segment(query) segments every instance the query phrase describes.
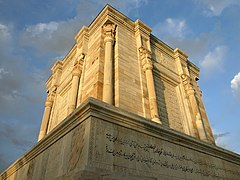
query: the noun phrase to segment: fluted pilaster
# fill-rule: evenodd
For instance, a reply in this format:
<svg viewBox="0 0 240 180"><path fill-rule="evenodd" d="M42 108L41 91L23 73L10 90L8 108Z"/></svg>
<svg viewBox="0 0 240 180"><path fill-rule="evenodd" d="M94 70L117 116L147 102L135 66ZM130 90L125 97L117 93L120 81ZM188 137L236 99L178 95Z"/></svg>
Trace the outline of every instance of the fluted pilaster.
<svg viewBox="0 0 240 180"><path fill-rule="evenodd" d="M206 136L206 131L204 125L204 123L201 116L201 112L200 112L198 103L195 95L195 91L191 82L191 78L187 75L186 74L182 74L181 76L185 91L188 99L190 103L193 115L194 119L195 117L196 126L198 131L199 137L201 140L208 141L207 134Z"/></svg>
<svg viewBox="0 0 240 180"><path fill-rule="evenodd" d="M44 116L43 114L42 122L39 134L38 141L40 141L47 133L47 131L49 123L51 112L53 104L54 98L55 98L56 90L53 91L49 92L48 91L48 95L46 100L45 103Z"/></svg>
<svg viewBox="0 0 240 180"><path fill-rule="evenodd" d="M82 71L82 67L85 56L86 55L82 53L79 58L75 61L72 73L72 83L71 92L72 90L70 102L68 110L68 114L69 113L73 112L76 107L77 101L78 89L81 75Z"/></svg>
<svg viewBox="0 0 240 180"><path fill-rule="evenodd" d="M142 66L143 69L146 75L147 88L148 90L149 100L151 116L152 120L156 122L161 123L160 119L159 118L157 102L154 83L153 77L153 73L152 71L153 67L151 57L151 52L145 48L144 47L140 47L139 50Z"/></svg>
<svg viewBox="0 0 240 180"><path fill-rule="evenodd" d="M103 92L103 101L110 104L113 104L113 54L114 54L113 50L114 40L116 25L110 22L107 22L103 27L103 31L105 36L104 40L105 48L105 52L104 71L104 75Z"/></svg>

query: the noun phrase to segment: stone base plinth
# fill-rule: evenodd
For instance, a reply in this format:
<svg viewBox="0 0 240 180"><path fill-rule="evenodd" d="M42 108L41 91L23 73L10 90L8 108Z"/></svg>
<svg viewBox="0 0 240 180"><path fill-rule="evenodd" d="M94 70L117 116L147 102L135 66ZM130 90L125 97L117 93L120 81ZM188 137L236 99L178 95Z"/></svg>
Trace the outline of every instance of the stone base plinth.
<svg viewBox="0 0 240 180"><path fill-rule="evenodd" d="M33 179L91 179L113 180L127 179L136 180L141 179L145 180L170 179L231 179L229 180L239 179L240 175L240 156L234 153L198 140L177 132L173 130L162 127L162 125L94 99L89 98L60 124L31 149L22 157L1 174L0 179L12 179L16 180Z"/></svg>

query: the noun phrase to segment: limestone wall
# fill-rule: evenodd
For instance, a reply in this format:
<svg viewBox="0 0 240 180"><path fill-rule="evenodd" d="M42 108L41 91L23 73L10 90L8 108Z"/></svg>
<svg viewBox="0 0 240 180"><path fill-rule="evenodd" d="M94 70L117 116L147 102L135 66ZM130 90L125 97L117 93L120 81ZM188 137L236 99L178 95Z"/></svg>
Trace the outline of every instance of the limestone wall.
<svg viewBox="0 0 240 180"><path fill-rule="evenodd" d="M115 47L116 45L115 58L115 91L114 89L115 95L115 105L123 109L128 110L133 113L143 116L142 91L141 93L140 83L141 79L139 74L140 68L138 57L138 54L136 42L135 33L132 28L130 31L125 25L119 24L117 26L116 42Z"/></svg>
<svg viewBox="0 0 240 180"><path fill-rule="evenodd" d="M81 101L85 100L89 97L93 97L97 98L102 99L102 95L103 77L103 53L102 46L103 42L102 37L102 32L101 34L102 29L100 26L89 38L88 44L88 48L85 60L84 69L82 77L84 79L82 83L83 84Z"/></svg>
<svg viewBox="0 0 240 180"><path fill-rule="evenodd" d="M91 98L86 101L47 135L35 146L0 175L0 179L6 180L45 179L96 179L100 180L121 179L143 179L147 180L154 179L174 179L215 180L235 180L239 179L240 173L240 156L234 153L177 132L169 129L164 128L159 124L100 101Z"/></svg>
<svg viewBox="0 0 240 180"><path fill-rule="evenodd" d="M203 104L200 90L195 79L199 77L199 69L188 60L186 54L178 49L173 49L152 35L149 27L139 20L134 22L110 6L106 6L96 18L88 27L84 26L75 37L76 43L62 61L57 61L52 69L52 74L46 84L48 94L45 106L46 106L42 122L40 139L54 128L88 97L93 97L113 105L161 124L165 127L174 129L178 131L200 139L207 142L214 143L214 139Z"/></svg>

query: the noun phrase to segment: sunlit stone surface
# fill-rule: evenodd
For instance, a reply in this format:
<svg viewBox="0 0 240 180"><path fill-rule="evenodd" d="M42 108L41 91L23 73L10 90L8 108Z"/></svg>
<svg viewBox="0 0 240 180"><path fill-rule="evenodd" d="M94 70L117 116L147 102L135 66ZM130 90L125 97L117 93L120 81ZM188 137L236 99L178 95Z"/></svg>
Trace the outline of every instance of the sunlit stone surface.
<svg viewBox="0 0 240 180"><path fill-rule="evenodd" d="M129 179L133 180L144 179L238 179L240 175L240 156L231 152L215 146L214 139L202 101L202 94L197 83L199 76L199 69L188 60L188 56L180 49L173 49L152 35L149 27L139 20L134 22L113 8L108 4L88 27L84 26L75 37L76 43L63 60L57 60L52 69L52 74L46 83L47 95L38 144L1 174L1 179L99 179L107 180L114 179Z"/></svg>

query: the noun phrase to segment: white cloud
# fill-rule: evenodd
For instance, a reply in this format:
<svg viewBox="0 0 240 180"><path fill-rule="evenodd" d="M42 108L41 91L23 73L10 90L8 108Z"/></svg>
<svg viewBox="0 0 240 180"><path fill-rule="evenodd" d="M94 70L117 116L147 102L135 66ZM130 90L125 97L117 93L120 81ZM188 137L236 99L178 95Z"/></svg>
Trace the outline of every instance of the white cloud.
<svg viewBox="0 0 240 180"><path fill-rule="evenodd" d="M204 71L208 72L212 72L214 70L222 71L227 51L227 47L223 45L222 46L218 46L212 51L208 52L202 61L200 61L200 65L203 69Z"/></svg>
<svg viewBox="0 0 240 180"><path fill-rule="evenodd" d="M52 52L56 53L60 53L60 55L66 54L66 53L71 47L74 43L74 37L83 25L88 25L94 18L103 6L107 3L111 4L114 7L127 14L131 11L138 9L141 5L147 4L148 0L136 0L114 1L105 0L101 1L94 2L90 1L83 1L77 6L76 11L76 16L70 19L63 21L53 21L45 23L40 23L33 25L27 26L25 30L22 33L19 40L22 45L36 48L40 53Z"/></svg>
<svg viewBox="0 0 240 180"><path fill-rule="evenodd" d="M231 146L229 141L229 137L230 133L228 132L219 132L214 129L213 130L214 136L216 145L221 147L224 148L231 150L232 150L232 147L229 146Z"/></svg>
<svg viewBox="0 0 240 180"><path fill-rule="evenodd" d="M52 21L48 23L40 23L26 27L25 31L21 33L20 39L20 43L25 46L28 46L36 48L39 52L44 53L48 52L59 53L65 53L73 45L74 41L74 36L82 25L81 23L82 22L77 19L71 19L67 21L62 21L56 22Z"/></svg>
<svg viewBox="0 0 240 180"><path fill-rule="evenodd" d="M8 70L7 72L4 68L0 68L0 79L2 79L4 75L8 74Z"/></svg>
<svg viewBox="0 0 240 180"><path fill-rule="evenodd" d="M127 15L132 11L136 10L143 5L146 5L148 2L148 0L120 0L122 1L114 0L116 1L110 0L104 0L97 2L102 6L106 5L104 4L109 4L115 8L116 8L121 12ZM138 14L138 12L135 12L135 14Z"/></svg>
<svg viewBox="0 0 240 180"><path fill-rule="evenodd" d="M36 140L42 114L43 103L45 96L44 89L44 83L47 78L47 73L42 69L36 70L35 64L31 64L22 51L22 47L18 47L18 42L16 38L18 35L17 29L14 29L14 26L9 23L4 24L0 24L0 115L1 113L0 122L0 160L1 158L0 172L6 168L9 163L16 159L32 146ZM40 26L38 30L41 30Z"/></svg>
<svg viewBox="0 0 240 180"><path fill-rule="evenodd" d="M186 35L188 32L186 21L184 19L180 19L168 18L162 23L160 23L156 25L153 29L153 33L157 35L156 36L160 37L164 37L164 36L176 38L180 40L184 39Z"/></svg>
<svg viewBox="0 0 240 180"><path fill-rule="evenodd" d="M140 6L145 5L148 3L148 0L133 0L133 3L134 1L136 5L135 8L139 8Z"/></svg>
<svg viewBox="0 0 240 180"><path fill-rule="evenodd" d="M231 81L231 87L235 94L236 93L239 97L240 95L240 71L239 73L235 75L233 79Z"/></svg>
<svg viewBox="0 0 240 180"><path fill-rule="evenodd" d="M207 54L209 51L209 47L214 47L220 45L218 44L223 44L221 36L219 35L220 29L220 28L217 24L215 25L213 30L208 32L203 32L199 34L194 34L194 33L188 25L184 19L175 19L167 18L172 20L166 20L162 23L157 24L153 29L153 34L159 38L160 39L164 41L170 46L174 48L179 48L181 49L188 54L190 61L191 61L197 64L204 59L204 54Z"/></svg>
<svg viewBox="0 0 240 180"><path fill-rule="evenodd" d="M10 34L10 27L9 27L6 25L0 23L0 41L5 41L9 39L10 39L11 35Z"/></svg>
<svg viewBox="0 0 240 180"><path fill-rule="evenodd" d="M45 37L50 38L51 38L53 33L58 30L58 28L59 24L56 22L50 22L48 23L40 23L36 25L32 26L28 26L26 29L26 33L27 32L33 36L33 37L40 36L43 34L45 34Z"/></svg>
<svg viewBox="0 0 240 180"><path fill-rule="evenodd" d="M83 25L88 25L91 21L96 16L99 11L99 7L98 2L93 3L92 1L80 1L76 8L76 15L72 18L66 20L56 21L45 22L45 23L41 22L34 25L27 26L20 36L19 41L22 45L35 48L38 52L43 53L58 53L58 55L65 55L69 50L75 42L74 37Z"/></svg>
<svg viewBox="0 0 240 180"><path fill-rule="evenodd" d="M225 8L229 7L230 5L239 4L240 4L239 0L197 0L198 3L202 5L203 5L204 8L203 13L208 16L217 16L221 15L221 14Z"/></svg>

